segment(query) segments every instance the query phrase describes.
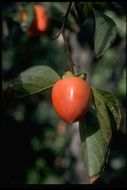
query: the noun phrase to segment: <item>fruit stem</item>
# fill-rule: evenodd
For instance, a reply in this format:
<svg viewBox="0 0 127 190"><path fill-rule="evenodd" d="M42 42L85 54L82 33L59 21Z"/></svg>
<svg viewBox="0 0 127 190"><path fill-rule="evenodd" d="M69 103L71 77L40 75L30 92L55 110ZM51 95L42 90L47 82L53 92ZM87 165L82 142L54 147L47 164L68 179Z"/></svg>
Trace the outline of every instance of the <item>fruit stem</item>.
<svg viewBox="0 0 127 190"><path fill-rule="evenodd" d="M68 60L70 66L70 70L74 75L74 70L73 65L74 65L70 51L68 44L67 39L65 35L65 29L64 31L63 29L62 34L64 40L66 51L67 52Z"/></svg>

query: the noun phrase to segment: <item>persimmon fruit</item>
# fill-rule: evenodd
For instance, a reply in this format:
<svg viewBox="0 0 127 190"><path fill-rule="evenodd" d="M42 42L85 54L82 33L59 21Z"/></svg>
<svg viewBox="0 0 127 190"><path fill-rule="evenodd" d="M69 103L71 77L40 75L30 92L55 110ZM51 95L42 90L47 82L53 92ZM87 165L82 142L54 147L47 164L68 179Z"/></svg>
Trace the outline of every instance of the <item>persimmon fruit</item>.
<svg viewBox="0 0 127 190"><path fill-rule="evenodd" d="M88 110L90 106L91 98L91 89L88 83L84 80L78 77L67 77L69 78L65 78L61 79L54 84L51 94L52 104L56 112L62 120L66 121L64 122L72 123L79 120L85 115Z"/></svg>
<svg viewBox="0 0 127 190"><path fill-rule="evenodd" d="M49 28L50 22L49 16L48 13L45 8L41 5L34 5L34 16L32 24L27 28L28 29L24 31L30 36L38 36L42 34L47 32ZM20 23L27 21L28 16L29 16L26 10L22 10L20 13L20 19L19 17Z"/></svg>

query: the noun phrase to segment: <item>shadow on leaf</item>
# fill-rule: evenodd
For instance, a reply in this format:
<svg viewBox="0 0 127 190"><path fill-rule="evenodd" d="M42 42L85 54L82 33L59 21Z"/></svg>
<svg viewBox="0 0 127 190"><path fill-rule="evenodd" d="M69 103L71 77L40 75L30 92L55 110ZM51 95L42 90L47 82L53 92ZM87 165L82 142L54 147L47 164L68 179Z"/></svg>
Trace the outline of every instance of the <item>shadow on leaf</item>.
<svg viewBox="0 0 127 190"><path fill-rule="evenodd" d="M95 110L92 108L87 112L88 113L84 116L86 117L81 120L80 121L79 123L80 127L81 141L83 141L88 137L92 135L97 132L100 128L100 125L97 118ZM87 135L84 135L85 134Z"/></svg>

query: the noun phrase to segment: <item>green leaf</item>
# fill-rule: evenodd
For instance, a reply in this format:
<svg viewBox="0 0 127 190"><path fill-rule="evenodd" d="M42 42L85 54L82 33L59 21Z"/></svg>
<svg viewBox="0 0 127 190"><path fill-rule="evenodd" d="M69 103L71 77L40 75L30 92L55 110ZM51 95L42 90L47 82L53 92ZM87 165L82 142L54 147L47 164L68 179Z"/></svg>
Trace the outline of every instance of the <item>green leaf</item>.
<svg viewBox="0 0 127 190"><path fill-rule="evenodd" d="M103 97L98 90L92 87L93 94L95 107L97 115L97 117L99 121L99 123L101 127L103 136L105 139L105 140L107 143L108 144L110 140L111 136L111 128L110 117L108 113L107 107L106 106L105 101Z"/></svg>
<svg viewBox="0 0 127 190"><path fill-rule="evenodd" d="M80 120L79 124L80 126L79 128L80 132L81 144L83 155L84 162L87 170L88 175L90 178L90 182L93 184L100 175L103 170L108 157L109 151L109 140L111 140L107 137L105 138L106 134L105 136L106 131L103 130L104 126L102 126L102 123L100 124L95 111L94 109L91 109L86 115L84 119Z"/></svg>
<svg viewBox="0 0 127 190"><path fill-rule="evenodd" d="M86 21L85 20L92 9L93 4L91 3L93 2L86 2L80 1L82 2L75 2L74 6L75 4L75 7L79 21L80 21L80 24L82 24Z"/></svg>
<svg viewBox="0 0 127 190"><path fill-rule="evenodd" d="M85 16L86 17L87 17L89 13L92 9L92 2L83 2L83 13Z"/></svg>
<svg viewBox="0 0 127 190"><path fill-rule="evenodd" d="M112 19L106 15L94 9L93 10L95 18L95 39L94 41L95 55L97 58L104 54L105 52L111 45L115 39L116 35L116 25Z"/></svg>
<svg viewBox="0 0 127 190"><path fill-rule="evenodd" d="M113 117L113 122L114 120L113 125L112 127L114 128L115 131L117 127L117 131L120 127L121 125L121 113L119 103L116 97L109 93L109 92L99 89L95 89L98 90L99 93L103 96L105 103L107 106L109 110L109 112Z"/></svg>
<svg viewBox="0 0 127 190"><path fill-rule="evenodd" d="M23 72L20 73L18 77L14 80L13 85L13 89L17 94L18 95L28 95L36 93L49 88L53 86L53 85L56 81L60 80L60 78L59 76L54 70L47 66L41 65L37 66L34 66L28 69Z"/></svg>
<svg viewBox="0 0 127 190"><path fill-rule="evenodd" d="M84 119L83 119L79 122L80 126L80 134L82 146L84 160L91 183L92 183L99 177L103 170L107 161L109 153L109 147L112 134L111 120L107 107L105 103L105 99L100 92L96 89L92 87L94 104L95 108L92 108L86 115Z"/></svg>

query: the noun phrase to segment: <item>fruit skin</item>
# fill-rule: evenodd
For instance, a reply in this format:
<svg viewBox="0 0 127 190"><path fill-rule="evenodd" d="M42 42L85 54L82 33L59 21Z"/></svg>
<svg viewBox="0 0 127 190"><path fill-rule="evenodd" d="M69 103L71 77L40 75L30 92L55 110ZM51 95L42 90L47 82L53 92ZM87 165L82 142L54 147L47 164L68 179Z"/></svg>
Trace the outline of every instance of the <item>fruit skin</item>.
<svg viewBox="0 0 127 190"><path fill-rule="evenodd" d="M59 116L60 118L69 123L72 123L81 119L85 114L88 110L90 105L91 99L91 95L92 95L90 86L88 85L86 81L77 77L72 77L68 78L64 78L60 80L55 83L52 89L51 100L52 98L52 104L56 112Z"/></svg>
<svg viewBox="0 0 127 190"><path fill-rule="evenodd" d="M30 36L38 36L42 34L42 33L46 33L48 31L50 23L50 20L47 12L43 6L39 5L35 5L34 8L34 19L31 25L26 31L26 33ZM20 22L22 22L26 21L28 17L28 13L27 12L23 10L22 12L21 10L20 17Z"/></svg>

